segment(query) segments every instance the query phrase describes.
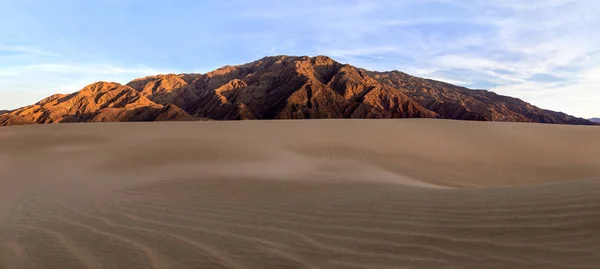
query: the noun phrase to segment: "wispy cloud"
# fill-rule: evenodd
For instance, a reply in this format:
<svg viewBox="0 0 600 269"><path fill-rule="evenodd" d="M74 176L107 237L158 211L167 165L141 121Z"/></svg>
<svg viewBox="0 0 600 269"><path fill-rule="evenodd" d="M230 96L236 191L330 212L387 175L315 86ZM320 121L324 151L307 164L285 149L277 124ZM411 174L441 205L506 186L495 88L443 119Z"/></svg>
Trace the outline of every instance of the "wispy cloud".
<svg viewBox="0 0 600 269"><path fill-rule="evenodd" d="M44 64L35 64L5 67L0 67L0 102L0 106L4 109L12 109L31 104L55 93L70 93L79 90L87 85L97 81L113 81L121 83L126 83L135 78L151 75L169 73L175 73L171 70L160 70L143 66L128 67L97 64L67 64L63 63L57 64L46 63Z"/></svg>
<svg viewBox="0 0 600 269"><path fill-rule="evenodd" d="M18 54L32 55L51 56L58 56L58 54L50 52L40 49L36 47L26 46L13 46L5 45L0 43L0 55L13 55Z"/></svg>

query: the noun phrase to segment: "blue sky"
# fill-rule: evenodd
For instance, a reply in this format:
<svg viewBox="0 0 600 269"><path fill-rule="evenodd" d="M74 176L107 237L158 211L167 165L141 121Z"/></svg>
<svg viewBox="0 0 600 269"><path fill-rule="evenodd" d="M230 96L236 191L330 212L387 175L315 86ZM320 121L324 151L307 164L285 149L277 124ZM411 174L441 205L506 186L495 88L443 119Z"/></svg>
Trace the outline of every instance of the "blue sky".
<svg viewBox="0 0 600 269"><path fill-rule="evenodd" d="M600 15L600 2L593 0L540 0L536 1L508 0L309 0L300 1L278 0L167 1L139 0L0 0L0 109L11 109L33 103L51 94L73 92L97 80L126 82L134 78L161 73L206 72L224 65L245 63L269 55L328 55L339 61L374 70L399 70L418 76L436 79L473 88L482 88L521 98L542 107L584 117L600 116Z"/></svg>

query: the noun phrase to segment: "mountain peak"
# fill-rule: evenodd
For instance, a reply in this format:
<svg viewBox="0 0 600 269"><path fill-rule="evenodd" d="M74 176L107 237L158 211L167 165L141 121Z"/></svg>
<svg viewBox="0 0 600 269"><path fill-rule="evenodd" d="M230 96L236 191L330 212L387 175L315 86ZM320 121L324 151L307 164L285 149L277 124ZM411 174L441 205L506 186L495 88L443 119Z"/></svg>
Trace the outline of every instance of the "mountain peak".
<svg viewBox="0 0 600 269"><path fill-rule="evenodd" d="M316 65L329 65L340 64L331 58L327 56L320 55L315 57L310 58L311 62Z"/></svg>
<svg viewBox="0 0 600 269"><path fill-rule="evenodd" d="M95 93L107 92L115 89L120 87L124 87L125 86L119 83L115 82L113 82L99 81L88 85L84 87L81 91L89 91Z"/></svg>
<svg viewBox="0 0 600 269"><path fill-rule="evenodd" d="M256 61L245 64L243 65L253 65L257 63L272 63L291 62L304 61L308 61L316 65L335 64L339 64L338 62L329 57L324 55L310 56L301 56L279 55L273 56L267 56L260 59Z"/></svg>

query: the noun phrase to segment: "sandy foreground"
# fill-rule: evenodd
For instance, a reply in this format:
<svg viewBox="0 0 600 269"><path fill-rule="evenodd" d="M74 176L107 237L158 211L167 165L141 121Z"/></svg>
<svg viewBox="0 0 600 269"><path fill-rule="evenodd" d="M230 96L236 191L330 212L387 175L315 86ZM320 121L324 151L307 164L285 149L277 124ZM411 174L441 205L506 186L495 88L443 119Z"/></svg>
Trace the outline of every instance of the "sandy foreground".
<svg viewBox="0 0 600 269"><path fill-rule="evenodd" d="M312 121L269 121L67 124L0 128L0 268L429 268L600 268L600 128L531 124L447 121L439 120L316 120Z"/></svg>

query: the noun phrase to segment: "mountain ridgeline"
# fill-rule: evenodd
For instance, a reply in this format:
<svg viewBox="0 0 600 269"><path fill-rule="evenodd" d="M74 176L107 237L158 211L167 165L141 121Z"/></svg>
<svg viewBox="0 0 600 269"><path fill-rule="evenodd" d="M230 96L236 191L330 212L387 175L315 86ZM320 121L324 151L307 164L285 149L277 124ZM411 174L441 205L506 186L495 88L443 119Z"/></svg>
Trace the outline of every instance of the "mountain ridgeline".
<svg viewBox="0 0 600 269"><path fill-rule="evenodd" d="M77 122L154 121L185 120L227 120L357 118L372 119L395 118L438 118L464 120L529 122L561 124L594 125L591 121L548 110L544 110L518 99L500 95L484 90L473 90L441 82L411 76L398 71L384 72L374 72L339 63L325 56L307 57L276 56L237 66L226 66L206 74L172 74L152 76L133 80L125 85L112 82L96 82L71 95L57 94L46 98L35 104L7 112L0 112L0 126L43 123Z"/></svg>

